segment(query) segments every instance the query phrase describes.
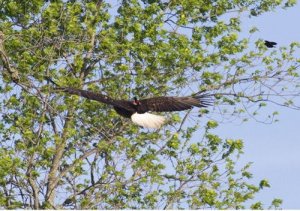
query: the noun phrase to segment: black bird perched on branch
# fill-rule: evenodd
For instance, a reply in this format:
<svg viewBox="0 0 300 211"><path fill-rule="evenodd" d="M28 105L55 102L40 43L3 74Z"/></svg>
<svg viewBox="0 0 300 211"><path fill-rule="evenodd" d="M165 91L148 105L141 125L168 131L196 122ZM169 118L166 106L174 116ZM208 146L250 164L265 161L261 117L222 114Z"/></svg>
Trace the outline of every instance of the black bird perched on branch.
<svg viewBox="0 0 300 211"><path fill-rule="evenodd" d="M269 48L272 48L276 46L278 44L276 42L268 41L266 39L264 44Z"/></svg>
<svg viewBox="0 0 300 211"><path fill-rule="evenodd" d="M194 107L205 107L211 105L211 100L207 95L203 94L198 95L194 96L180 97L155 97L146 99L138 100L135 96L133 100L119 100L113 99L108 96L90 91L77 89L75 88L59 87L55 82L48 78L46 79L57 86L55 90L61 91L69 94L74 95L80 96L88 99L98 101L112 106L118 114L124 117L129 118L136 124L148 128L160 128L165 121L165 117L149 113L149 111L156 112L165 112L180 111L190 109Z"/></svg>

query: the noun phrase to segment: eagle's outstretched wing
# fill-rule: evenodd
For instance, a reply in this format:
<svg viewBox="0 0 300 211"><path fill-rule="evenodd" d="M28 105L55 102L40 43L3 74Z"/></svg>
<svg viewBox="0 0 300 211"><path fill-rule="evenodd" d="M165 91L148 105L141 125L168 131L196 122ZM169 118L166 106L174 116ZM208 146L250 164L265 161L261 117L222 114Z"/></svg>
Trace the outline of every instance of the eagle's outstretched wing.
<svg viewBox="0 0 300 211"><path fill-rule="evenodd" d="M180 111L190 109L193 107L205 107L211 105L212 103L209 97L205 95L197 95L199 96L179 97L157 97L145 99L139 101L140 103L138 110L141 112L153 111L156 112L163 112Z"/></svg>
<svg viewBox="0 0 300 211"><path fill-rule="evenodd" d="M80 96L88 99L93 100L104 103L110 105L114 106L116 108L122 108L133 112L135 111L132 106L131 102L126 100L116 100L111 98L106 95L101 94L101 93L84 90L73 88L57 88L55 89L69 94L74 95Z"/></svg>

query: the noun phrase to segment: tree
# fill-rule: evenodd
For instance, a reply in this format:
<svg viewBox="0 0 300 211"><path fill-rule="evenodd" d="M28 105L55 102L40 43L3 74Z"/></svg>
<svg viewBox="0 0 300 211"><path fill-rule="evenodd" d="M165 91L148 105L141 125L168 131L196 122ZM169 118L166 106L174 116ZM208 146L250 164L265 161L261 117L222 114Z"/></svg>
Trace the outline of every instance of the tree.
<svg viewBox="0 0 300 211"><path fill-rule="evenodd" d="M116 2L97 0L68 0L44 1L40 0L26 1L1 1L0 25L1 86L1 102L0 204L1 208L64 208L68 207L80 209L131 208L219 208L240 208L260 190L270 185L264 179L257 185L251 184L250 164L237 170L236 163L243 150L243 140L224 139L214 134L214 130L223 119L246 121L249 117L259 118L258 112L270 103L300 109L292 100L299 94L299 61L293 53L300 47L295 43L279 49L268 49L261 40L252 40L250 35L256 32L255 27L249 33L249 38L240 39L241 25L240 14L257 16L279 7L289 7L295 4L294 0L282 1L263 0L259 2L237 0L233 1L159 0L137 0ZM106 105L61 93L55 92L45 77L50 77L60 85L86 89L108 94L113 97L127 99L137 96L141 98L148 96L177 95L205 92L215 99L214 106L210 108L179 113L168 114L169 122L160 130L156 131L140 128L118 115ZM275 199L273 205L275 209L282 201ZM262 203L256 202L251 208L260 208ZM270 114L269 120L274 121L275 112Z"/></svg>

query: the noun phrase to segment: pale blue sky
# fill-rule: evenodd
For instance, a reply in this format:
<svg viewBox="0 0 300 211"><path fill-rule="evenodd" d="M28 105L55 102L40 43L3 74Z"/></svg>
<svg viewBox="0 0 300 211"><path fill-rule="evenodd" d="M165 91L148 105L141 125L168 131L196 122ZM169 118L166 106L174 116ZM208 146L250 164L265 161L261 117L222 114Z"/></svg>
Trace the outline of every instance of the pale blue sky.
<svg viewBox="0 0 300 211"><path fill-rule="evenodd" d="M271 188L265 189L257 195L256 200L262 201L267 207L275 197L283 199L283 203L282 208L287 209L300 209L300 126L299 122L300 118L300 111L292 110L273 106L275 107L271 107L280 111L279 122L269 125L258 123L253 120L241 125L237 125L229 123L220 125L218 132L222 138L242 138L244 141L244 154L241 158L241 163L254 162L250 171L254 174L254 181L258 181L266 177L270 183ZM273 12L265 14L256 18L247 19L243 21L244 29L253 26L259 27L259 31L256 35L260 38L278 42L278 46L284 46L294 41L300 42L300 4L298 3L295 7L284 10L277 10Z"/></svg>

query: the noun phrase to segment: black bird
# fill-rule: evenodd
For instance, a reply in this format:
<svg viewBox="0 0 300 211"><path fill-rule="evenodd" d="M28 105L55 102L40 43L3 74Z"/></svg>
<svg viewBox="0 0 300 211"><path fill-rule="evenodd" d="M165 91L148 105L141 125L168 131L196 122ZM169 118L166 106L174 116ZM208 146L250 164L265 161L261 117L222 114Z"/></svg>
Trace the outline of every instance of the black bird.
<svg viewBox="0 0 300 211"><path fill-rule="evenodd" d="M277 43L275 42L265 40L264 44L269 48L271 48L275 47L276 44L277 46Z"/></svg>
<svg viewBox="0 0 300 211"><path fill-rule="evenodd" d="M73 88L65 88L59 87L54 89L60 91L73 95L81 96L88 99L98 101L105 104L112 105L116 112L120 115L124 117L129 118L136 124L144 127L151 128L160 128L165 121L165 117L149 113L149 111L156 112L165 112L180 111L190 109L194 107L205 107L211 105L211 102L209 96L202 94L194 96L180 97L155 97L146 99L138 100L135 96L133 100L119 100L113 99L108 96L90 91ZM48 79L51 82L55 84L52 80Z"/></svg>

